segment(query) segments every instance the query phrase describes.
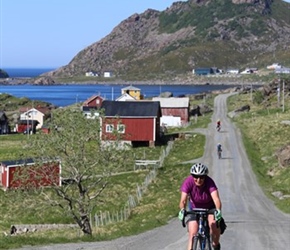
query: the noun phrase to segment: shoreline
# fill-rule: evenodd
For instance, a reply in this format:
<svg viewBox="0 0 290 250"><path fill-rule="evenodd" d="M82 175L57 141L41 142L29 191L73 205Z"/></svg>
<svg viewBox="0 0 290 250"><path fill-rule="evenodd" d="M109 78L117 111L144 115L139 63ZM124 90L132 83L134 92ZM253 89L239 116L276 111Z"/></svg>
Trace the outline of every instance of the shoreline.
<svg viewBox="0 0 290 250"><path fill-rule="evenodd" d="M121 80L115 79L111 81L95 81L91 80L85 81L78 81L74 80L70 82L58 82L57 79L47 78L39 77L41 78L25 77L15 77L13 78L8 78L0 79L0 85L45 85L49 86L64 85L121 85L180 85L234 85L238 86L243 85L252 85L261 86L267 83L264 81L252 81L248 79L239 79L242 77L202 77L198 79L187 79L163 80L149 80L131 81Z"/></svg>

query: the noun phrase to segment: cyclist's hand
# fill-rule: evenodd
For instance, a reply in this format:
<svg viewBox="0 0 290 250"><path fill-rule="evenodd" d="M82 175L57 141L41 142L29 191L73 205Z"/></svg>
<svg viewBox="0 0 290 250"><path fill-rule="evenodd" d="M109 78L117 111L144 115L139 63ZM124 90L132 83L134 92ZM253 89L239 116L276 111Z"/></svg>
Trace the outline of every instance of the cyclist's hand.
<svg viewBox="0 0 290 250"><path fill-rule="evenodd" d="M178 216L179 220L183 221L182 220L184 219L184 215L185 209L181 209L179 212Z"/></svg>
<svg viewBox="0 0 290 250"><path fill-rule="evenodd" d="M222 217L222 215L221 210L217 209L216 210L214 214L215 219L216 221L220 221Z"/></svg>

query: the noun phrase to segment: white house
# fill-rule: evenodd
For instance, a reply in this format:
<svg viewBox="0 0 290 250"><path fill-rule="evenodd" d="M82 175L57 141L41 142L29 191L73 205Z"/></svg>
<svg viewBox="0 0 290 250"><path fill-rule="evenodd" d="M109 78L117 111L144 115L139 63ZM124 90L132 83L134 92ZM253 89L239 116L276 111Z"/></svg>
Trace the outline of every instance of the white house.
<svg viewBox="0 0 290 250"><path fill-rule="evenodd" d="M91 72L87 72L86 71L85 76L89 76L87 77L91 76L98 77L99 76L98 73L90 71Z"/></svg>
<svg viewBox="0 0 290 250"><path fill-rule="evenodd" d="M37 120L39 122L36 128L36 129L40 129L43 125L44 119L45 114L34 108L33 108L31 109L30 109L20 115L20 120Z"/></svg>
<svg viewBox="0 0 290 250"><path fill-rule="evenodd" d="M105 71L104 73L104 77L107 78L114 76L112 75L114 74L110 71Z"/></svg>
<svg viewBox="0 0 290 250"><path fill-rule="evenodd" d="M114 101L136 101L136 99L134 97L127 93L125 93L123 94Z"/></svg>

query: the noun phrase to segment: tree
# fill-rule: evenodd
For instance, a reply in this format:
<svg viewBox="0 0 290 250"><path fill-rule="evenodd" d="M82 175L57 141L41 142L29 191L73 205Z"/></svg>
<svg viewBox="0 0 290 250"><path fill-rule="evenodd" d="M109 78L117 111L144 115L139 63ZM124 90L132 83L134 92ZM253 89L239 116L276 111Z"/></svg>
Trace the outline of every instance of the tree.
<svg viewBox="0 0 290 250"><path fill-rule="evenodd" d="M123 161L123 151L116 148L117 142L116 143L103 146L100 136L101 123L99 117L94 119L87 119L79 109L65 109L54 113L50 126L50 134L39 133L29 138L27 148L27 154L41 165L43 161L48 162L61 161L61 171L62 185L53 185L52 188L55 192L40 192L50 204L59 206L64 213L69 214L79 226L85 235L92 235L92 229L90 219L90 215L97 206L102 192L108 184L112 171L117 172ZM55 179L55 176L50 177Z"/></svg>

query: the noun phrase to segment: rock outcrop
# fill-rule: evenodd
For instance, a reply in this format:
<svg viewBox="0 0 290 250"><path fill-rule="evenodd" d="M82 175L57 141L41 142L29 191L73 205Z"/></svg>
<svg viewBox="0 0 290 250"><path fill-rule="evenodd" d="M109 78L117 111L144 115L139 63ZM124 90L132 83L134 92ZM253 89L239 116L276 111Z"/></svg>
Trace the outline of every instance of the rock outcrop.
<svg viewBox="0 0 290 250"><path fill-rule="evenodd" d="M1 69L0 70L0 78L8 78L9 76L7 72Z"/></svg>
<svg viewBox="0 0 290 250"><path fill-rule="evenodd" d="M275 154L278 159L279 165L283 167L289 167L290 165L290 144L284 146L275 152L277 153Z"/></svg>
<svg viewBox="0 0 290 250"><path fill-rule="evenodd" d="M54 71L44 74L53 77L62 77L85 76L85 72L100 72L100 76L107 70L114 72L115 78L120 78L133 76L139 80L144 80L149 76L161 75L172 78L190 71L195 67L211 67L215 65L221 67L235 67L242 64L246 65L251 64L263 53L263 61L266 55L272 58L273 51L290 54L289 42L290 38L290 24L286 14L264 16L266 11L270 15L272 0L227 0L218 2L207 0L191 0L189 1L178 1L162 12L150 9L140 14L135 13L115 27L110 34L81 51L72 59L70 63ZM275 4L275 12L288 7L288 3L278 0ZM205 16L203 13L211 13Z"/></svg>
<svg viewBox="0 0 290 250"><path fill-rule="evenodd" d="M40 77L35 80L34 79L34 84L37 85L50 85L55 84L55 81L53 80L54 79L48 76L43 76L41 77Z"/></svg>

